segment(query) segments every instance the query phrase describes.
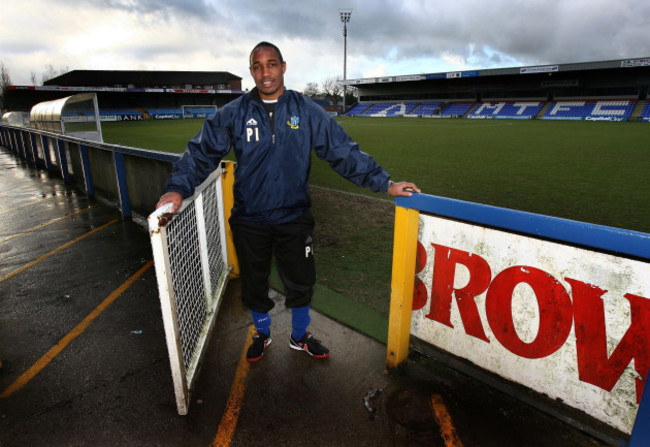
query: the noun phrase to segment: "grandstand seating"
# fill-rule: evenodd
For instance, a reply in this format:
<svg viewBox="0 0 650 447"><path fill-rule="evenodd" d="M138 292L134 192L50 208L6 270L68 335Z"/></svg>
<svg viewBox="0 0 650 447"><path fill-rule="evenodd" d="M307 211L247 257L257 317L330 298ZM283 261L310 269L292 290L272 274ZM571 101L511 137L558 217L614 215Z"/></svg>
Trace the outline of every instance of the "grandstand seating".
<svg viewBox="0 0 650 447"><path fill-rule="evenodd" d="M619 120L624 121L630 118L636 104L636 100L631 99L609 100L561 100L549 103L543 100L537 101L530 100L486 101L477 104L469 101L458 101L447 103L441 101L388 103L358 103L346 115L351 116L371 116L375 117L408 115L415 116L428 116L482 118L511 119L528 119L537 118L553 120ZM650 121L650 100L646 102L640 119L644 121Z"/></svg>
<svg viewBox="0 0 650 447"><path fill-rule="evenodd" d="M422 102L415 110L411 112L422 116L431 116L435 114L436 110L440 108L443 103L441 102Z"/></svg>
<svg viewBox="0 0 650 447"><path fill-rule="evenodd" d="M351 110L347 112L347 116L371 116L375 117L412 115L423 116L432 116L443 107L444 103L439 100L434 102L413 102L391 103L360 103L354 106ZM448 115L464 115L473 103L458 103L452 104L453 107Z"/></svg>
<svg viewBox="0 0 650 447"><path fill-rule="evenodd" d="M448 106L441 112L441 116L464 116L471 108L475 104L472 102L453 102Z"/></svg>
<svg viewBox="0 0 650 447"><path fill-rule="evenodd" d="M466 117L471 118L485 118L508 119L531 119L539 113L544 104L544 101L506 101L502 102L482 102Z"/></svg>
<svg viewBox="0 0 650 447"><path fill-rule="evenodd" d="M369 104L365 103L356 103L346 114L346 115L351 116L359 115L363 113L369 106Z"/></svg>
<svg viewBox="0 0 650 447"><path fill-rule="evenodd" d="M552 102L524 100L498 101L488 101L477 103L466 101L459 101L448 103L441 101L418 101L367 103L358 103L347 112L346 116L370 116L374 117L407 116L429 116L506 119L531 119L535 117L548 120L627 120L631 116L637 101L632 99L612 100L586 100L561 100ZM148 119L147 115L154 119L182 119L182 108L162 108L158 109L110 109L100 110L100 118L105 119L116 116L120 119ZM650 122L650 99L644 103L643 111L637 110L634 115L643 121ZM191 112L201 118L209 116L215 110L195 108ZM544 109L543 116L539 116Z"/></svg>
<svg viewBox="0 0 650 447"><path fill-rule="evenodd" d="M378 103L371 106L365 113L364 111L364 115L369 116L386 116L387 114L387 110L392 108L395 104L387 103Z"/></svg>
<svg viewBox="0 0 650 447"><path fill-rule="evenodd" d="M551 120L555 119L564 120L627 120L637 102L633 100L572 100L570 101L559 101L553 102L542 117L542 119Z"/></svg>
<svg viewBox="0 0 650 447"><path fill-rule="evenodd" d="M403 115L406 107L404 103L361 103L354 106L351 110L347 112L347 116L392 116Z"/></svg>

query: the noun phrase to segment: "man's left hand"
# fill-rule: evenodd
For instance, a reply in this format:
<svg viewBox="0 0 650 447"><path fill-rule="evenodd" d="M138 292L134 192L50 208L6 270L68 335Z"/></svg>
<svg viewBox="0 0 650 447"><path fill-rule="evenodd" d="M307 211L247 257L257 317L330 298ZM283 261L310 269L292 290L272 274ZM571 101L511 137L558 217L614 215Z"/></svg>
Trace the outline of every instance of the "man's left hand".
<svg viewBox="0 0 650 447"><path fill-rule="evenodd" d="M420 193L421 191L414 183L408 182L395 182L390 184L387 193L388 194L395 197L400 196L412 196L414 192Z"/></svg>

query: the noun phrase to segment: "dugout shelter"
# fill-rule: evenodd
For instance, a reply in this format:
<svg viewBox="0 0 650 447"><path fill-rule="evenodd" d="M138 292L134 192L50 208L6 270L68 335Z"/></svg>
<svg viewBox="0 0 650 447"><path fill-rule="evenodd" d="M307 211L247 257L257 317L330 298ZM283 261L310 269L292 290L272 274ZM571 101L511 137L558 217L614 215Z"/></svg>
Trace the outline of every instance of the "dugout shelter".
<svg viewBox="0 0 650 447"><path fill-rule="evenodd" d="M103 141L96 93L83 93L62 98L55 100L42 102L33 106L30 113L31 128L37 129L101 142Z"/></svg>
<svg viewBox="0 0 650 447"><path fill-rule="evenodd" d="M11 111L3 114L2 117L2 123L7 125L19 127L29 127L30 123L29 122L29 114L24 112L19 112Z"/></svg>

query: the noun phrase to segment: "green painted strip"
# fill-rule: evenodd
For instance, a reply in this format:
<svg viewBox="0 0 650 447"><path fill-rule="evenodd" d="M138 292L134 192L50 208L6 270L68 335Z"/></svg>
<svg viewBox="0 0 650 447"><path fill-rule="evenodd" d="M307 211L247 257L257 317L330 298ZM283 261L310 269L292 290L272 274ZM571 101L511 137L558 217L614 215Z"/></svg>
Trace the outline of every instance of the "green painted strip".
<svg viewBox="0 0 650 447"><path fill-rule="evenodd" d="M362 304L357 303L345 296L316 283L312 305L313 309L353 329L384 344L387 344L388 328L388 317ZM270 287L282 293L284 291L284 287L275 268L273 268L270 278Z"/></svg>

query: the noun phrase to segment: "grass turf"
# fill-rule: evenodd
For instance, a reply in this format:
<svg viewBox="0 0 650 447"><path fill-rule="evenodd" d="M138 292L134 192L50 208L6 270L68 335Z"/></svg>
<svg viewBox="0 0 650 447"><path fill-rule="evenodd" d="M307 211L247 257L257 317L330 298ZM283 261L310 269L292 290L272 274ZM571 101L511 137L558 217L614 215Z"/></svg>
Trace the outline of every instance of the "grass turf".
<svg viewBox="0 0 650 447"><path fill-rule="evenodd" d="M343 126L358 143L390 172L394 180L407 179L416 182L425 193L639 231L650 232L650 192L646 185L646 177L650 167L650 125L646 123L577 122L567 121L464 120L458 119L439 120L396 118L356 118L340 118ZM138 147L174 152L183 152L186 142L201 128L202 120L168 120L135 122L103 123L104 141ZM372 195L341 178L324 163L315 158L311 176L311 184L339 190Z"/></svg>

